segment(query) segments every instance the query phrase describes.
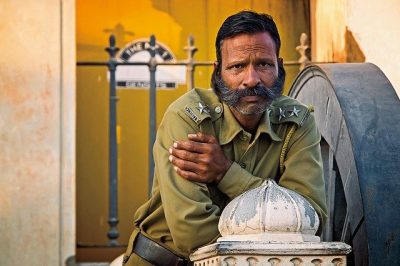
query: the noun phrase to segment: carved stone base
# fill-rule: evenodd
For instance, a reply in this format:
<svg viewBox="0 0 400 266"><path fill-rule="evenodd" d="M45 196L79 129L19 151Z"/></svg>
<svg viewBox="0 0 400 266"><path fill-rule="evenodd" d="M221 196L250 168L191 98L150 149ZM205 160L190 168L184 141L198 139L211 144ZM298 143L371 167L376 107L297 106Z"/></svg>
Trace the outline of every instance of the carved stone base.
<svg viewBox="0 0 400 266"><path fill-rule="evenodd" d="M335 242L324 242L316 243L294 242L278 243L274 242L230 241L223 241L203 247L192 254L189 258L194 262L194 266L234 266L247 265L252 266L261 265L265 266L269 265L274 266L280 265L284 266L293 265L295 266L300 265L308 266L319 265L317 266L327 265L331 266L336 265L346 265L346 255L351 252L351 247L345 243Z"/></svg>

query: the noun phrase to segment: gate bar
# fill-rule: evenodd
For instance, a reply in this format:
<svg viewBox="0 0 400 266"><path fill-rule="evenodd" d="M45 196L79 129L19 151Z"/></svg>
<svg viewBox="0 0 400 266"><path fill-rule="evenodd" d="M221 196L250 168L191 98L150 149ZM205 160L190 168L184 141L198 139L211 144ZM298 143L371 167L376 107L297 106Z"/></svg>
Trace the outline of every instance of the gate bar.
<svg viewBox="0 0 400 266"><path fill-rule="evenodd" d="M148 197L150 197L152 187L154 172L153 146L155 141L156 133L156 81L155 74L157 66L157 62L155 57L156 51L156 39L154 35L150 35L150 47L149 51L151 56L148 64L150 73L150 80L149 103L149 143L148 150L149 162L148 166L149 171L148 180Z"/></svg>
<svg viewBox="0 0 400 266"><path fill-rule="evenodd" d="M110 46L105 49L109 54L109 60L107 65L110 73L110 92L109 115L110 126L109 129L109 217L108 222L110 227L107 235L109 239L109 246L118 246L117 238L120 236L117 227L118 221L118 182L117 153L117 142L116 129L117 123L116 110L116 106L118 99L116 95L116 80L115 75L117 63L115 56L119 49L115 45L115 38L112 34L109 39L109 44Z"/></svg>

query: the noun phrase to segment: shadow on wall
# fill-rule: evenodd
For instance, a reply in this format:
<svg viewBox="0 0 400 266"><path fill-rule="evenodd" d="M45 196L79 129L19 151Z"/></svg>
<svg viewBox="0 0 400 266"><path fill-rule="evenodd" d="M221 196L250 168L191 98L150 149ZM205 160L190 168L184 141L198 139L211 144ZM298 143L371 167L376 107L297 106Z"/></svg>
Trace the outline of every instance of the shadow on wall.
<svg viewBox="0 0 400 266"><path fill-rule="evenodd" d="M359 62L365 62L365 56L357 42L353 35L353 34L346 26L345 39L345 44L346 58L346 62L352 63Z"/></svg>
<svg viewBox="0 0 400 266"><path fill-rule="evenodd" d="M109 35L113 34L116 38L116 46L121 49L130 41L126 41L125 38L127 36L133 36L135 35L134 32L128 31L126 31L124 26L120 23L118 23L111 29L104 29L103 32L109 34ZM131 37L128 39L132 39Z"/></svg>

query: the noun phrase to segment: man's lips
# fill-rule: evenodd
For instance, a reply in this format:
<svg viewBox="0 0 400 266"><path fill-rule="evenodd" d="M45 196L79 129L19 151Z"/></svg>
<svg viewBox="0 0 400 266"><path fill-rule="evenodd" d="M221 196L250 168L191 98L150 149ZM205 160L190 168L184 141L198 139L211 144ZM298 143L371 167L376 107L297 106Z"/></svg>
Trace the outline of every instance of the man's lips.
<svg viewBox="0 0 400 266"><path fill-rule="evenodd" d="M258 96L245 96L240 98L242 102L243 101L248 103L255 102L259 102L262 97Z"/></svg>

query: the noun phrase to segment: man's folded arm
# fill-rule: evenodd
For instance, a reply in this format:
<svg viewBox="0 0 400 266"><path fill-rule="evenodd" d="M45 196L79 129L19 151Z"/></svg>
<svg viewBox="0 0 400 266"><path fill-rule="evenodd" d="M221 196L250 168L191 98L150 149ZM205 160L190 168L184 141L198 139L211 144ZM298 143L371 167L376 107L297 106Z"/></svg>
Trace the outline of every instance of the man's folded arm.
<svg viewBox="0 0 400 266"><path fill-rule="evenodd" d="M208 189L206 184L188 181L177 174L173 166L169 160L169 149L175 140L182 140L187 139L188 134L198 131L197 125L183 119L176 113L169 111L165 115L158 130L157 138L153 149L156 168L155 170L159 186L166 219L175 245L183 254L188 254L198 247L202 246L214 241L219 235L217 226L221 212L220 208L211 201Z"/></svg>

